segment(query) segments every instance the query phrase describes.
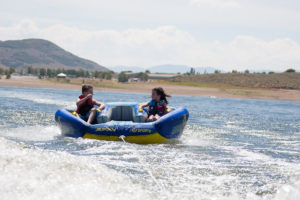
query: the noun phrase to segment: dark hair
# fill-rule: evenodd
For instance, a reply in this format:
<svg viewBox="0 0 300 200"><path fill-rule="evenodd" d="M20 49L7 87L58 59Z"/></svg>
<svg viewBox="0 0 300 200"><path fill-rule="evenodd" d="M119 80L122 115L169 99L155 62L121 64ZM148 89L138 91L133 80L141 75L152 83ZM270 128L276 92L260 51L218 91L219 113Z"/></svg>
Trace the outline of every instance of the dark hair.
<svg viewBox="0 0 300 200"><path fill-rule="evenodd" d="M166 103L167 105L169 103L167 99L167 97L171 97L171 95L166 94L163 88L161 87L156 87L158 88L153 88L152 91L155 91L158 95L162 96L160 98L160 100L164 100Z"/></svg>
<svg viewBox="0 0 300 200"><path fill-rule="evenodd" d="M94 86L85 84L83 85L82 86L82 93L83 93L89 90L89 89L93 89L93 87Z"/></svg>

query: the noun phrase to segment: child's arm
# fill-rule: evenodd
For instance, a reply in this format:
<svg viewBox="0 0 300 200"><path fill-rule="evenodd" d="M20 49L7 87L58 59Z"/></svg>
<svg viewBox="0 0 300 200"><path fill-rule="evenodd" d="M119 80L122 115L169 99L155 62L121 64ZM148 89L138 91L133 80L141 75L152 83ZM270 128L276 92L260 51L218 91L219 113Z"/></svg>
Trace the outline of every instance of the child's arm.
<svg viewBox="0 0 300 200"><path fill-rule="evenodd" d="M103 110L105 108L105 104L100 102L94 101L94 104L98 106L100 110Z"/></svg>
<svg viewBox="0 0 300 200"><path fill-rule="evenodd" d="M85 97L81 99L79 97L76 102L77 107L81 105L83 103L88 99L92 97L92 96L93 95L89 94Z"/></svg>
<svg viewBox="0 0 300 200"><path fill-rule="evenodd" d="M166 112L170 112L170 110L168 106L169 105L165 103L164 106L166 110Z"/></svg>
<svg viewBox="0 0 300 200"><path fill-rule="evenodd" d="M144 107L148 107L150 104L150 102L146 102L148 103L140 104L139 109L143 109Z"/></svg>

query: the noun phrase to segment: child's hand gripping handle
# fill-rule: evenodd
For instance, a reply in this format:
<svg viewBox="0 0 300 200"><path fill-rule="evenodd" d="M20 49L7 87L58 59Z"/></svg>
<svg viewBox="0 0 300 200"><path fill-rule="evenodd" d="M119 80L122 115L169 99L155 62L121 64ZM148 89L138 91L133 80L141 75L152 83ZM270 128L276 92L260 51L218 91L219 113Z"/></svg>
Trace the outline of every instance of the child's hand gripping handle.
<svg viewBox="0 0 300 200"><path fill-rule="evenodd" d="M143 112L143 109L142 104L140 104L138 112Z"/></svg>

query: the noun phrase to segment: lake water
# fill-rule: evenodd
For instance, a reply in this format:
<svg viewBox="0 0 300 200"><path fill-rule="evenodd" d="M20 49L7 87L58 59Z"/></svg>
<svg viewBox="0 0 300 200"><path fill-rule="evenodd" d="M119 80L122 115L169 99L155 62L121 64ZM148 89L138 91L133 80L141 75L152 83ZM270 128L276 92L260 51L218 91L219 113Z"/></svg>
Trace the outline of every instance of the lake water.
<svg viewBox="0 0 300 200"><path fill-rule="evenodd" d="M81 91L46 89L39 89L8 87L0 87L0 199L81 199L173 199L216 199L220 200L229 199L245 199L254 200L258 199L299 200L300 196L300 102L254 100L175 96L170 99L170 106L184 106L190 111L190 118L181 138L176 144L140 145L121 142L100 141L78 138L62 138L54 120L54 114L57 109L73 105ZM107 102L118 101L143 102L150 99L150 94L140 94L101 92L95 92L94 98L100 101Z"/></svg>

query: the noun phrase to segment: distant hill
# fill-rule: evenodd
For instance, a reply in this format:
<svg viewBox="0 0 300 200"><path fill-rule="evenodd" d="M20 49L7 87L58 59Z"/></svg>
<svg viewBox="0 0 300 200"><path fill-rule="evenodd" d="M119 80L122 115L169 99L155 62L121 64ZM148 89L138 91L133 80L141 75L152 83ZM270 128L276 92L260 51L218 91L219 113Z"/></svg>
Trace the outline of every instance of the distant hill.
<svg viewBox="0 0 300 200"><path fill-rule="evenodd" d="M148 70L149 70L154 73L179 73L183 74L184 73L189 72L192 67L185 65L179 65L167 64L165 65L161 65L149 67ZM196 73L202 73L200 74L207 73L215 73L213 72L217 69L210 67L193 67L194 69L195 68Z"/></svg>
<svg viewBox="0 0 300 200"><path fill-rule="evenodd" d="M118 73L124 71L140 72L144 72L146 69L141 67L131 66L113 66L108 68L111 69L113 71Z"/></svg>
<svg viewBox="0 0 300 200"><path fill-rule="evenodd" d="M167 64L163 65L160 65L149 67L148 70L153 73L185 73L190 70L191 67L184 65L178 65Z"/></svg>
<svg viewBox="0 0 300 200"><path fill-rule="evenodd" d="M182 65L176 65L170 64L167 64L163 65L159 65L146 68L133 66L114 66L109 68L116 72L126 71L139 72L143 72L146 70L148 70L153 73L180 73L182 74L190 71L191 67L192 66ZM204 73L215 73L213 72L217 69L210 67L196 67L196 72L203 74Z"/></svg>
<svg viewBox="0 0 300 200"><path fill-rule="evenodd" d="M66 51L53 43L49 41L40 39L27 39L23 40L18 40L0 41L0 66L5 67L21 68L25 68L30 66L38 68L43 68L41 67L50 68L54 68L77 69L81 69L93 71L97 70L100 71L108 71L108 69L92 61L85 59L79 57L71 53Z"/></svg>

